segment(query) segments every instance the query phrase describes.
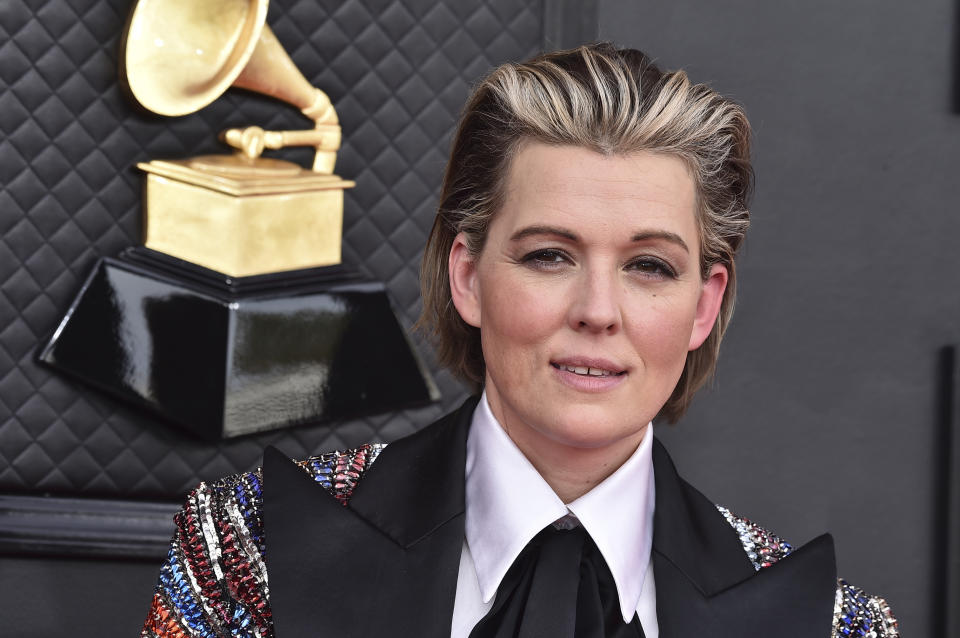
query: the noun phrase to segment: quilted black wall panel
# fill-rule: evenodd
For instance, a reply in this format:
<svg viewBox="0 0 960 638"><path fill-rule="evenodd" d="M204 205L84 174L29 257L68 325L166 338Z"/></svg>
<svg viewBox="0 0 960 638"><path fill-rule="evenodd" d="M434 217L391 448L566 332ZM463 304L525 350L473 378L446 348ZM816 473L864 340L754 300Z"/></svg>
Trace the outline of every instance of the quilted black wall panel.
<svg viewBox="0 0 960 638"><path fill-rule="evenodd" d="M447 373L435 373L443 398L440 406L342 423L309 426L211 445L194 440L146 414L36 365L36 348L53 329L97 257L116 254L141 240L141 177L133 164L149 159L181 157L220 151L215 135L224 128L252 124L275 129L305 128L309 123L291 106L235 90L196 114L178 118L163 118L139 111L121 91L117 75L118 42L132 0L2 0L0 13L0 492L148 498L174 498L199 481L255 467L265 445L274 444L291 455L398 437L427 423L462 399L463 390ZM526 58L540 47L543 5L535 0L272 0L268 22L307 78L331 95L340 116L345 137L336 172L357 182L345 202L344 261L386 283L400 319L408 329L419 312L417 273L423 242L430 226L452 126L474 80L501 61ZM309 150L285 151L285 158L308 163ZM419 350L429 358L429 349L419 342Z"/></svg>

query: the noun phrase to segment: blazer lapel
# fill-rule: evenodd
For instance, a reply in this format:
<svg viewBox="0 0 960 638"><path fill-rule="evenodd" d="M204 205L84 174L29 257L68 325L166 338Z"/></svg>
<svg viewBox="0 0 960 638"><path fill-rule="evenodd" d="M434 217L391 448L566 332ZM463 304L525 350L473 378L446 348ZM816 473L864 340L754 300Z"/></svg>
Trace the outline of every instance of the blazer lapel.
<svg viewBox="0 0 960 638"><path fill-rule="evenodd" d="M737 534L709 500L679 477L673 464L662 445L655 439L653 452L656 493L654 524L653 559L660 638L685 638L689 636L707 635L717 638L774 635L784 638L830 637L836 582L836 570L832 539L827 534L819 537L772 566L756 571L744 551Z"/></svg>
<svg viewBox="0 0 960 638"><path fill-rule="evenodd" d="M266 450L263 467L264 527L271 604L277 636L288 638L324 634L347 638L401 635L449 636L464 530L464 477L466 438L476 399L471 399L452 414L413 435L388 445L360 480L348 506L344 506L275 448Z"/></svg>

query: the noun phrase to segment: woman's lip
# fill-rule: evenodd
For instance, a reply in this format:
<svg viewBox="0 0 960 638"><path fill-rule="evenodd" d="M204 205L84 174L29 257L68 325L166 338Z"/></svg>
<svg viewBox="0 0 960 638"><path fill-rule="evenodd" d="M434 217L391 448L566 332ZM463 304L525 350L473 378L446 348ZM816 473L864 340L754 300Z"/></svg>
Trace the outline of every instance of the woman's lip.
<svg viewBox="0 0 960 638"><path fill-rule="evenodd" d="M574 389L585 392L604 392L612 389L624 382L627 376L626 372L622 372L617 374L608 374L604 376L599 376L587 374L579 374L570 371L563 367L552 365L552 370L559 380L563 384Z"/></svg>
<svg viewBox="0 0 960 638"><path fill-rule="evenodd" d="M564 367L581 369L598 370L608 373L615 374L622 374L627 371L621 366L609 360L600 358L580 357L568 357L566 358L551 360L551 365L555 368L564 368Z"/></svg>

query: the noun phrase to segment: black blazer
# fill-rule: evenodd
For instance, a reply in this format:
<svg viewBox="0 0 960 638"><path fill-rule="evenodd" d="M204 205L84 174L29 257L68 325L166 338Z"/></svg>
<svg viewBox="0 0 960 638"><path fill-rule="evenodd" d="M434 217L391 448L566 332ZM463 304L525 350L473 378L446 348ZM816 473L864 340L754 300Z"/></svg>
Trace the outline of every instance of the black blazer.
<svg viewBox="0 0 960 638"><path fill-rule="evenodd" d="M272 447L266 451L262 472L262 502L249 503L250 538L258 540L262 558L248 550L269 569L269 598L264 582L262 602L254 596L253 611L272 622L278 638L325 635L343 637L407 636L449 637L464 532L466 439L476 398L442 420L385 448L369 469L361 468L346 506L305 469ZM831 637L840 629L872 625L880 636L898 636L892 616L881 618L880 599L855 600L859 589L838 587L832 539L825 534L764 569L756 570L737 532L712 503L680 477L663 446L656 440L653 451L656 493L652 558L654 569L659 630L661 638L777 636L784 638ZM166 563L143 636L162 636L179 605L197 622L220 613L222 618L241 613L234 608L218 611L226 597L242 598L241 585L256 580L235 549L222 550L208 535L206 555L234 572L195 586L197 598L214 597L214 606L182 603L190 581ZM196 552L184 537L198 543L205 515L234 548L240 535L218 521L229 516L227 504L238 483L227 480L213 486L206 497L193 495L178 519L179 531L170 558ZM245 480L259 491L261 474L250 473ZM190 523L189 507L195 508L197 522ZM225 591L211 593L221 580Z"/></svg>

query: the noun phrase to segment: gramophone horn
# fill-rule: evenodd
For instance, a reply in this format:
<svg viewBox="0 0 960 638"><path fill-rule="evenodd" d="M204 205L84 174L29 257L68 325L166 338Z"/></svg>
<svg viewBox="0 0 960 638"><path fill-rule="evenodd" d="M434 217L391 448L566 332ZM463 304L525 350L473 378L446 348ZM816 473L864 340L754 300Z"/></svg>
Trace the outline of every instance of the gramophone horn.
<svg viewBox="0 0 960 638"><path fill-rule="evenodd" d="M175 116L192 113L211 103L232 85L267 94L295 105L317 123L332 124L337 122L336 115L326 95L306 80L265 23L268 0L138 0L128 21L122 53L121 77L125 78L133 96L146 109L162 115Z"/></svg>

